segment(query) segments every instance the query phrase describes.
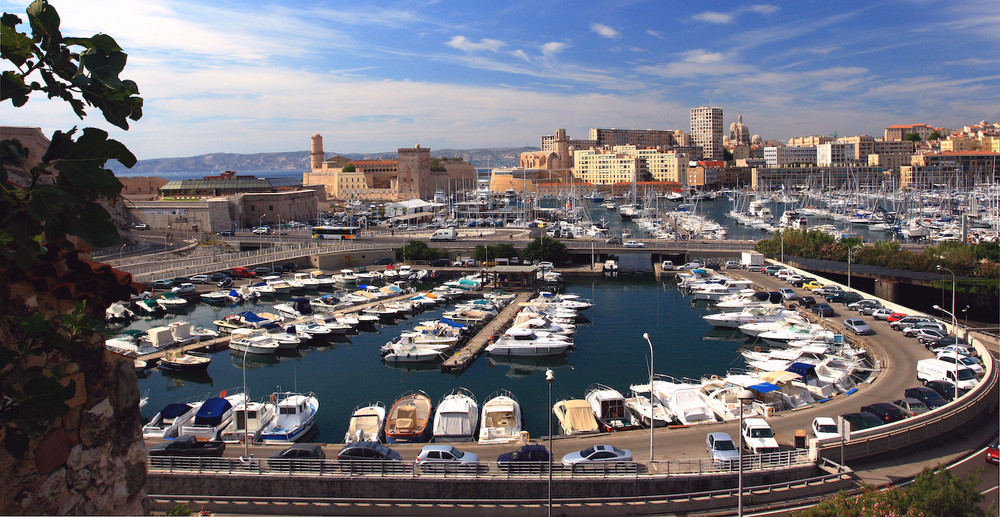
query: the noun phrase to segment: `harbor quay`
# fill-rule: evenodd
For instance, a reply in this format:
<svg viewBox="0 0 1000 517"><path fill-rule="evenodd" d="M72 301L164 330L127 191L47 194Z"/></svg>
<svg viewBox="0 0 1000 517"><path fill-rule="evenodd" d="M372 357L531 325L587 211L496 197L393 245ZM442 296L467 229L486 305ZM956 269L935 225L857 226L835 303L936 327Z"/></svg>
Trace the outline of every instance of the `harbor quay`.
<svg viewBox="0 0 1000 517"><path fill-rule="evenodd" d="M705 433L724 432L736 438L740 433L737 421L576 436L526 436L507 444L455 443L461 450L477 454L483 466L476 469L427 473L413 465L424 444L391 444L402 460L398 469L357 468L327 459L317 468L280 472L268 467L267 458L282 446L253 444L249 460L241 446L231 446L217 462L150 464L146 489L156 509L166 510L177 504L225 513L415 515L458 515L481 509L496 515L541 515L547 512L550 495L553 514L594 515L696 513L726 514L736 508L738 475L706 458ZM848 341L867 350L876 367L854 390L796 410L776 412L767 416L781 450L775 455L744 455L744 503L748 509L774 508L813 501L843 489L851 490L867 483L881 484L918 474L923 466L945 463L983 445L997 435L997 342L988 336L971 336L986 370L978 386L965 396L933 412L885 426L854 433L841 447L840 440L818 440L807 434L814 418L856 412L860 407L901 397L904 390L917 384L913 365L933 354L879 321L874 321L874 336L845 336ZM636 462L631 469L577 470L553 466L551 486L547 468L532 472L502 471L492 459L525 443L551 446L553 459L590 446L608 444L631 451ZM764 274L738 270L727 273L754 281L758 289L773 291L788 285ZM810 319L842 333L844 315L815 319ZM326 458L335 458L343 444L322 444ZM906 308L883 299L887 306L899 310Z"/></svg>

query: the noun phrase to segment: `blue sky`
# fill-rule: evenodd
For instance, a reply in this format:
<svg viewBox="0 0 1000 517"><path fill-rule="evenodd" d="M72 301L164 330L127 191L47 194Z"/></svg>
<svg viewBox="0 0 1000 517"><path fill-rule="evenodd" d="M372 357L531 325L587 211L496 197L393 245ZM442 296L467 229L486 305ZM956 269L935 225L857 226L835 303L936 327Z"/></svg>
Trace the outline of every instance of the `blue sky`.
<svg viewBox="0 0 1000 517"><path fill-rule="evenodd" d="M101 31L114 36L130 56L123 76L136 81L145 100L144 115L127 133L111 131L142 159L187 156L216 152L244 153L307 150L312 133L323 134L326 152L379 152L419 144L434 149L539 145L539 137L565 127L571 137L585 138L590 127L689 129L689 108L703 105L722 106L727 127L741 111L752 132L775 140L810 134L880 135L885 125L920 122L947 127L1000 118L1000 4L997 0L849 2L809 1L757 3L616 0L612 2L511 1L507 2L387 1L378 3L304 0L294 2L150 0L51 0L63 19L63 34L85 36ZM41 126L46 133L80 124L65 104L36 97L23 108L0 105L3 124ZM6 0L3 11L23 15L26 1ZM106 127L101 117L92 115L85 124Z"/></svg>

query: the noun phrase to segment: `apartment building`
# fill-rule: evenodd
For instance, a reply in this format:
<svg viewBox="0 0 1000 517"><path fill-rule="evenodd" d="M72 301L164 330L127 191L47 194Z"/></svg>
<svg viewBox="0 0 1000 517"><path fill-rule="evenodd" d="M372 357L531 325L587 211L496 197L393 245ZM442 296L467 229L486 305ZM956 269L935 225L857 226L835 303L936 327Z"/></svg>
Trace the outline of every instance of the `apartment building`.
<svg viewBox="0 0 1000 517"><path fill-rule="evenodd" d="M690 110L690 134L695 144L703 147L703 158L707 161L720 161L724 159L723 136L723 108L702 106Z"/></svg>
<svg viewBox="0 0 1000 517"><path fill-rule="evenodd" d="M763 157L767 167L781 167L796 164L815 164L817 161L817 146L797 146L795 147L765 147L763 153Z"/></svg>
<svg viewBox="0 0 1000 517"><path fill-rule="evenodd" d="M856 145L852 143L838 143L830 142L816 146L816 164L819 166L828 166L856 162Z"/></svg>

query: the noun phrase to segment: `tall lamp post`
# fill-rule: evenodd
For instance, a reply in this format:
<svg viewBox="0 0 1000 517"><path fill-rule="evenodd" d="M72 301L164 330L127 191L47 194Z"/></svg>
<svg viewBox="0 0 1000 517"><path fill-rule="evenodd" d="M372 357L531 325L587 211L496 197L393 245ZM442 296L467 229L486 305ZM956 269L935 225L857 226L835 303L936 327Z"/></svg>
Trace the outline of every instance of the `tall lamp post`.
<svg viewBox="0 0 1000 517"><path fill-rule="evenodd" d="M243 439L245 446L245 457L248 461L252 459L249 453L249 444L250 440L248 434L248 426L249 422L247 418L248 414L248 406L249 398L247 394L246 373L246 357L249 348L245 347L242 364L244 403L244 432Z"/></svg>
<svg viewBox="0 0 1000 517"><path fill-rule="evenodd" d="M848 273L847 277L848 281L848 290L852 289L851 288L851 265L852 251L858 247L856 246L849 246L847 250L848 252Z"/></svg>
<svg viewBox="0 0 1000 517"><path fill-rule="evenodd" d="M952 290L951 311L953 330L957 336L957 320L955 316L955 306L956 284L956 277L954 273L951 269L944 267L938 264L935 268L939 271L947 271L951 274L952 278Z"/></svg>
<svg viewBox="0 0 1000 517"><path fill-rule="evenodd" d="M957 399L958 397L958 369L959 367L958 354L956 351L955 355L954 370L954 398ZM953 327L952 327L956 337L957 337L957 330L955 326L955 314L944 309L937 305L934 305L933 308L951 316L953 323Z"/></svg>
<svg viewBox="0 0 1000 517"><path fill-rule="evenodd" d="M649 423L650 427L650 442L649 455L650 469L653 465L654 453L654 429L655 425L653 399L654 394L653 385L654 366L653 365L653 347L648 333L644 333L643 336L649 346L650 354L650 370L649 381L650 391L649 395L650 403L650 419Z"/></svg>
<svg viewBox="0 0 1000 517"><path fill-rule="evenodd" d="M744 449L743 438L743 422L744 406L748 404L755 398L753 392L745 388L738 393L738 398L740 402L740 418L739 441L739 458L738 481L738 516L743 517L743 453Z"/></svg>
<svg viewBox="0 0 1000 517"><path fill-rule="evenodd" d="M548 423L549 456L548 473L548 510L547 515L551 517L552 513L552 482L553 460L554 452L552 448L552 420L551 416L548 412L552 406L551 400L552 386L555 378L553 370L547 368L545 376L548 387L548 404L546 412Z"/></svg>
<svg viewBox="0 0 1000 517"><path fill-rule="evenodd" d="M263 237L264 233L262 231L260 234L260 241L259 250L262 255L263 253ZM262 222L263 218L267 215L266 213L261 215L259 219L259 223L257 228L260 228L262 226Z"/></svg>

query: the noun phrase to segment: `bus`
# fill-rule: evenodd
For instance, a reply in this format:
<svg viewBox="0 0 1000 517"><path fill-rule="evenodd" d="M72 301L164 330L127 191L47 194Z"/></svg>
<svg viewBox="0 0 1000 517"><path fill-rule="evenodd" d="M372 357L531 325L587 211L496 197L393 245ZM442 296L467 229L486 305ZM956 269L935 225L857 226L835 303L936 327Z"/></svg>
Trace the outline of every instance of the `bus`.
<svg viewBox="0 0 1000 517"><path fill-rule="evenodd" d="M319 226L312 229L312 238L317 239L350 240L357 238L361 227L345 227L323 226Z"/></svg>

